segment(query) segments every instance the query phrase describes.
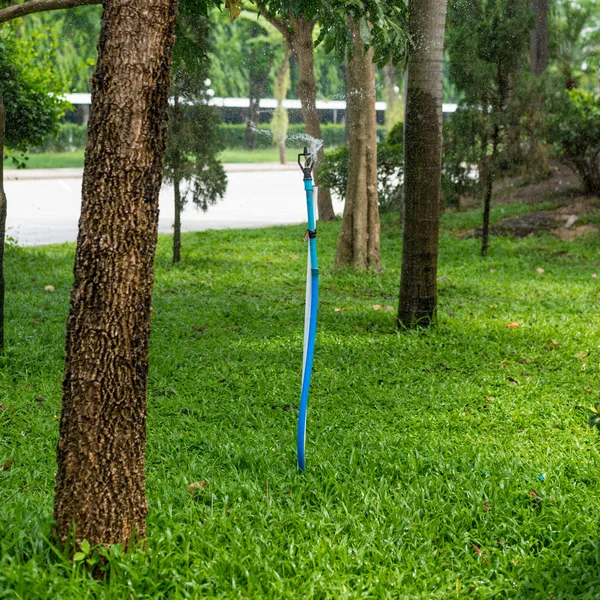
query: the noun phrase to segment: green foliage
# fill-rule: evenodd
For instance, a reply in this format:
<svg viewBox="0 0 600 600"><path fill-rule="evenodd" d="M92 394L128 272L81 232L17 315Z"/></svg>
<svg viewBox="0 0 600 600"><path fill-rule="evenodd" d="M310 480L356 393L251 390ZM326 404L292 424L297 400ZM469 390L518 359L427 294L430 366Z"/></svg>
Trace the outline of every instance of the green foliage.
<svg viewBox="0 0 600 600"><path fill-rule="evenodd" d="M217 109L208 105L205 80L209 67L207 36L207 21L201 18L195 18L192 22L187 21L180 15L178 19L178 34L173 56L171 84L171 94L174 99L170 109L168 140L164 163L164 180L179 186L183 181L186 185L183 190L181 209L189 193L194 204L204 210L224 196L227 183L227 177L218 156L222 148L218 134L219 114Z"/></svg>
<svg viewBox="0 0 600 600"><path fill-rule="evenodd" d="M16 37L13 29L5 26L0 32L0 86L6 111L6 135L5 144L8 149L23 153L31 146L41 144L49 133L56 131L58 120L68 105L57 97L61 90L60 83L52 71L48 58L37 54L34 44L24 39Z"/></svg>
<svg viewBox="0 0 600 600"><path fill-rule="evenodd" d="M556 112L551 119L549 131L549 141L554 144L562 160L574 169L580 177L587 193L600 195L600 97L596 97L592 94L579 90L574 90L561 95L561 101L554 104Z"/></svg>
<svg viewBox="0 0 600 600"><path fill-rule="evenodd" d="M392 129L384 142L377 143L377 167L379 202L380 210L384 211L396 208L400 205L402 189L401 182L403 178L403 123L398 123ZM345 146L326 151L321 165L320 176L321 184L342 199L345 199L348 176L348 161L349 157L348 148Z"/></svg>
<svg viewBox="0 0 600 600"><path fill-rule="evenodd" d="M47 136L41 144L29 150L38 153L57 152L63 152L84 149L87 143L87 125L80 125L75 123L65 122L61 122L55 132Z"/></svg>
<svg viewBox="0 0 600 600"><path fill-rule="evenodd" d="M42 600L200 599L397 598L594 599L597 595L600 477L598 434L586 425L586 408L596 402L600 369L598 358L598 281L590 277L597 270L598 234L567 242L546 235L521 239L499 238L487 260L476 257L477 239L457 239L452 233L478 224L478 211L443 214L440 245L439 327L426 332L397 333L394 311L372 309L396 303L401 261L401 238L396 215L382 216L382 273L359 274L332 270L340 222L319 224L318 244L322 280L318 339L308 418L307 471L299 477L295 463L295 436L302 356L306 244L302 242L305 226L185 234L186 262L174 268L170 265L171 236L160 236L156 259L148 398L147 455L148 528L144 548L125 554L116 547L105 555L106 577L94 579L87 569L65 560L50 543L66 321L75 245L7 249L8 348L0 374L0 468L12 457L12 466L0 473L0 597ZM491 209L494 222L524 206L501 205ZM206 487L190 495L188 485L205 480Z"/></svg>

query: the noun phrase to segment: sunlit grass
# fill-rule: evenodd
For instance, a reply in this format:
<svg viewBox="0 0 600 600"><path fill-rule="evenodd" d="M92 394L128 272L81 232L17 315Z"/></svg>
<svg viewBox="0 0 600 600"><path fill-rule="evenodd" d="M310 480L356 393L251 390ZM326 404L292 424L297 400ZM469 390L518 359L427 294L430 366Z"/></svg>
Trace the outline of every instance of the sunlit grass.
<svg viewBox="0 0 600 600"><path fill-rule="evenodd" d="M170 266L170 237L160 238L157 261L150 371L147 470L149 507L147 551L110 558L110 582L103 583L57 558L46 539L50 531L65 324L74 246L8 250L8 349L0 373L0 465L14 456L12 467L0 474L0 597L15 598L597 598L600 581L598 506L600 487L597 433L588 429L586 407L598 400L600 307L598 235L567 242L546 236L521 239L492 238L489 258L480 258L478 239L456 239L449 231L479 224L476 213L445 214L441 239L439 327L429 331L397 332L392 311L374 310L373 305L397 307L401 235L394 215L384 219L382 233L384 273L333 272L332 267L339 223L320 225L318 241L322 268L319 328L309 412L306 473L299 475L295 467L295 430L300 382L305 265L303 227L185 234L181 266ZM207 481L207 487L193 498L186 487L195 481Z"/></svg>

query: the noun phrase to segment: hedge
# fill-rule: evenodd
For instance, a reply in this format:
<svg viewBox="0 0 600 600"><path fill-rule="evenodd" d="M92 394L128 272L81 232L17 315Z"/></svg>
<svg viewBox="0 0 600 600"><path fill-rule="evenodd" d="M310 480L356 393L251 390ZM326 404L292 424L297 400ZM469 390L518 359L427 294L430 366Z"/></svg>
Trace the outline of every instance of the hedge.
<svg viewBox="0 0 600 600"><path fill-rule="evenodd" d="M85 148L87 141L87 126L70 123L62 123L56 136L48 137L42 145L32 150L34 152L58 152ZM246 124L221 124L218 129L225 148L244 149L245 145ZM345 126L341 124L322 124L321 129L326 148L345 145ZM301 148L305 142L301 137L307 133L304 124L291 124L288 129L288 147ZM256 148L275 147L268 124L257 126ZM378 137L380 141L385 140L385 127L378 127Z"/></svg>

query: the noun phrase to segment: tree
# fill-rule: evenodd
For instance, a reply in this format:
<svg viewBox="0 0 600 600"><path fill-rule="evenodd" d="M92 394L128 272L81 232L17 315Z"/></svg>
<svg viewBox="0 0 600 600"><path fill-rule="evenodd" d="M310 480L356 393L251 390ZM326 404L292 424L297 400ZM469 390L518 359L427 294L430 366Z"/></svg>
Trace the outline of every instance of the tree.
<svg viewBox="0 0 600 600"><path fill-rule="evenodd" d="M0 351L4 351L5 339L4 306L5 287L4 270L4 244L6 228L7 200L3 184L3 170L4 148L24 154L29 146L41 143L45 137L57 128L59 118L65 109L65 103L59 100L57 95L50 95L61 91L58 82L49 68L47 57L38 57L30 43L23 39L16 39L13 28L0 31L0 147L2 151L2 167L0 167Z"/></svg>
<svg viewBox="0 0 600 600"><path fill-rule="evenodd" d="M485 255L488 249L490 213L493 183L498 170L503 149L502 142L506 133L510 131L515 141L512 145L518 146L522 115L517 108L525 90L518 94L514 93L526 69L527 39L534 17L526 0L468 0L453 6L451 17L453 25L450 30L448 40L450 63L450 76L464 95L460 110L466 113L466 117L457 116L465 121L466 129L472 137L472 146L479 149L478 169L480 186L484 196L483 227L481 254ZM510 150L511 144L506 143L506 151Z"/></svg>
<svg viewBox="0 0 600 600"><path fill-rule="evenodd" d="M219 114L217 109L207 104L206 82L210 65L207 37L208 21L197 15L188 21L180 14L178 21L177 33L172 70L171 87L172 104L170 110L168 141L164 164L164 180L174 185L174 210L173 263L180 262L181 242L181 213L190 192L193 203L204 211L225 194L227 178L222 164L217 157L222 148L218 135Z"/></svg>
<svg viewBox="0 0 600 600"><path fill-rule="evenodd" d="M380 263L380 236L377 173L377 129L375 105L375 69L373 63L374 48L365 51L365 43L361 34L361 21L348 15L348 27L352 34L353 50L348 67L348 111L349 145L348 178L344 211L335 260L336 267L352 266L356 269L378 268Z"/></svg>
<svg viewBox="0 0 600 600"><path fill-rule="evenodd" d="M442 116L442 69L446 8L446 0L408 0L408 31L413 43L408 60L408 83L404 132L404 154L405 158L404 175L404 216L401 279L398 318L400 324L407 327L433 324L437 305L437 269L441 182Z"/></svg>
<svg viewBox="0 0 600 600"><path fill-rule="evenodd" d="M58 465L54 513L56 535L64 543L73 535L78 545L84 538L92 545L121 543L125 546L145 536L147 508L144 473L146 404L153 265L158 225L158 199L162 176L162 160L166 145L170 67L178 0L148 0L134 8L129 0L104 0L97 68L92 81L92 105L82 191L83 197L67 331L63 399L57 455Z"/></svg>
<svg viewBox="0 0 600 600"><path fill-rule="evenodd" d="M531 73L536 76L540 75L544 72L548 65L548 0L531 0L531 10L537 17L535 26L530 33L530 63Z"/></svg>
<svg viewBox="0 0 600 600"><path fill-rule="evenodd" d="M281 164L287 164L286 149L286 142L289 120L287 111L282 104L286 97L290 82L290 68L289 61L291 52L286 42L285 47L285 57L277 71L277 76L275 84L275 96L277 104L272 116L271 127L274 142L278 145Z"/></svg>
<svg viewBox="0 0 600 600"><path fill-rule="evenodd" d="M315 16L307 16L306 11L295 13L282 7L277 3L268 3L258 0L257 5L266 18L279 30L284 37L296 60L299 70L299 79L297 90L301 103L302 114L308 135L316 139L321 139L322 135L318 112L316 106L317 91L314 66L314 54L313 33L317 20ZM335 218L331 196L328 190L320 187L317 200L319 219L329 221ZM322 160L322 150L320 150L313 171L316 184L319 185L319 167Z"/></svg>

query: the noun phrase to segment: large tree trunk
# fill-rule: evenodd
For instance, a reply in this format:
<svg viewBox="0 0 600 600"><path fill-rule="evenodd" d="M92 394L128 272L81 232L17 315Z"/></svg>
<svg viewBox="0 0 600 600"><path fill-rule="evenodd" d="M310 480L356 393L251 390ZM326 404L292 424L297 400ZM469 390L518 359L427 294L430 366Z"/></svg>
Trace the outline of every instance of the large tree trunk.
<svg viewBox="0 0 600 600"><path fill-rule="evenodd" d="M346 191L346 199L335 259L335 266L352 266L357 269L377 268L380 263L380 232L377 181L377 137L375 79L372 48L365 54L358 21L348 18L348 25L351 30L354 48L353 55L348 67L348 80L349 96L348 111L349 145L348 179Z"/></svg>
<svg viewBox="0 0 600 600"><path fill-rule="evenodd" d="M403 236L401 279L398 319L400 324L410 327L418 325L428 325L433 322L437 306L437 269L441 182L442 122L442 68L444 35L446 12L446 0L409 0L409 32L414 44L408 65L408 81L405 125L404 129L405 143L405 210Z"/></svg>
<svg viewBox="0 0 600 600"><path fill-rule="evenodd" d="M0 352L4 351L5 342L4 321L5 286L4 267L4 246L6 229L7 203L3 182L4 173L3 171L4 148L6 125L6 112L1 89L0 90Z"/></svg>
<svg viewBox="0 0 600 600"><path fill-rule="evenodd" d="M298 65L299 73L299 79L297 93L301 103L301 109L307 132L310 136L316 139L322 139L319 117L316 105L316 96L317 90L314 69L314 49L312 33L315 25L315 21L307 21L303 16L293 21L293 26L289 31L288 41ZM318 215L320 220L330 221L335 218L331 197L329 190L319 187L318 200ZM323 154L322 149L318 154L314 170L315 183L319 186L319 168Z"/></svg>
<svg viewBox="0 0 600 600"><path fill-rule="evenodd" d="M548 65L548 0L531 0L531 10L536 14L537 18L535 28L530 31L530 63L531 73L536 76L540 75L544 72Z"/></svg>
<svg viewBox="0 0 600 600"><path fill-rule="evenodd" d="M78 545L84 538L92 545L128 544L145 536L147 507L145 492L146 401L153 267L158 225L158 203L167 130L169 80L177 0L149 0L133 3L129 0L105 0L96 71L92 81L92 105L82 191L83 197L67 331L63 399L57 455L58 465L54 514L56 535L64 543L74 533Z"/></svg>

